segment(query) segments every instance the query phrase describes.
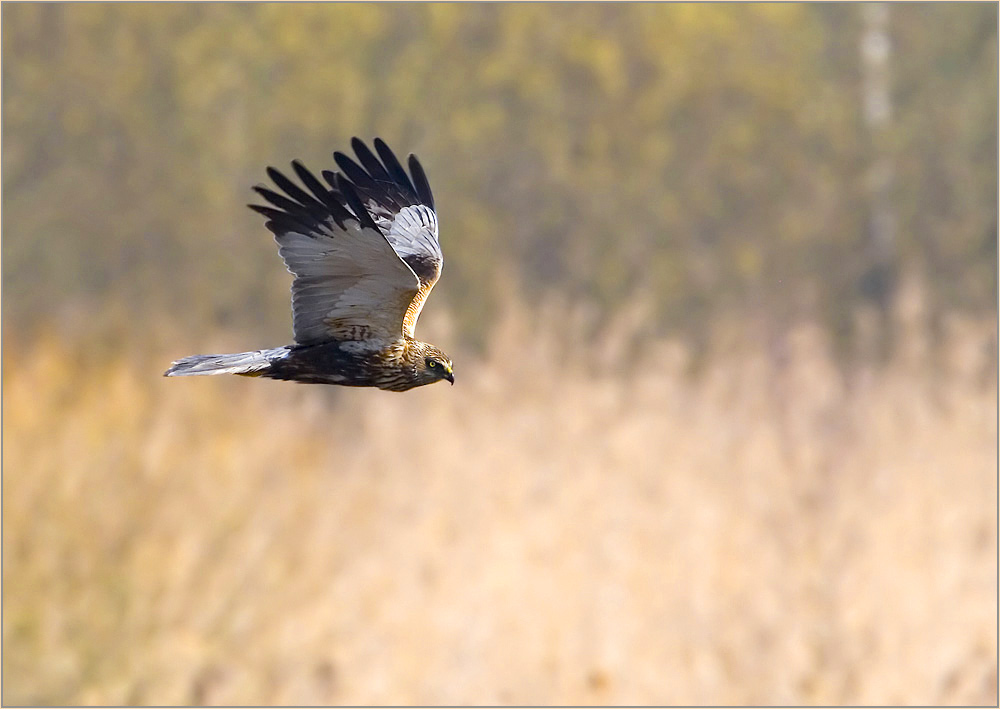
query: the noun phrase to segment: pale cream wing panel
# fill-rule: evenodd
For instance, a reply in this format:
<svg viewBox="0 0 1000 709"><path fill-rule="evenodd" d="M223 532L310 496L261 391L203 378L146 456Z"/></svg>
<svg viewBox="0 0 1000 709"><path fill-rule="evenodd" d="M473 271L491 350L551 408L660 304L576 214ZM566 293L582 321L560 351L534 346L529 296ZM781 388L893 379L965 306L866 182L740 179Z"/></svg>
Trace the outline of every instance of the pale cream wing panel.
<svg viewBox="0 0 1000 709"><path fill-rule="evenodd" d="M342 229L331 220L323 224L322 233L308 234L292 231L276 235L280 253L288 268L295 276L292 288L293 325L296 343L311 344L332 339L389 341L400 337L405 314L420 286L419 280L410 267L402 261L382 234L370 228L361 228L356 221L347 221Z"/></svg>

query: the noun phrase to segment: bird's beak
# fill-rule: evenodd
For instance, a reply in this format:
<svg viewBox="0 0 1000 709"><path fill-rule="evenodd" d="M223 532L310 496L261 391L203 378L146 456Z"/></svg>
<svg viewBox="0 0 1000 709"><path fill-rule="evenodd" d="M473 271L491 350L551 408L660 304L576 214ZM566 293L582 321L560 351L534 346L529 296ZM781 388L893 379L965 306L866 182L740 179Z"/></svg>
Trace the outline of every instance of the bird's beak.
<svg viewBox="0 0 1000 709"><path fill-rule="evenodd" d="M445 372L445 376L443 377L453 385L455 381L453 371L449 370Z"/></svg>

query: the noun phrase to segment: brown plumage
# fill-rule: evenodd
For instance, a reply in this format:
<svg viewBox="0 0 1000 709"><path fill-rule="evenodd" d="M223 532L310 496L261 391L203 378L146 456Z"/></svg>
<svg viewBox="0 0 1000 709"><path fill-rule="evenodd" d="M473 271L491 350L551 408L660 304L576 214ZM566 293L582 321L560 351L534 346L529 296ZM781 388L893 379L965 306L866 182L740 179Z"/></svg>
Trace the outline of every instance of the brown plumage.
<svg viewBox="0 0 1000 709"><path fill-rule="evenodd" d="M173 363L164 376L232 374L315 383L376 387L399 392L444 379L454 384L452 361L442 350L414 338L415 323L430 292L440 275L443 261L432 194L421 165L412 154L409 158L409 175L382 140L375 138L376 155L357 137L352 142L358 162L337 151L333 156L342 172L322 171L326 186L296 160L291 164L306 190L272 167L267 172L284 195L261 186L253 189L272 206L249 205L265 216L289 271L295 276L291 290L295 345L233 354L188 356Z"/></svg>

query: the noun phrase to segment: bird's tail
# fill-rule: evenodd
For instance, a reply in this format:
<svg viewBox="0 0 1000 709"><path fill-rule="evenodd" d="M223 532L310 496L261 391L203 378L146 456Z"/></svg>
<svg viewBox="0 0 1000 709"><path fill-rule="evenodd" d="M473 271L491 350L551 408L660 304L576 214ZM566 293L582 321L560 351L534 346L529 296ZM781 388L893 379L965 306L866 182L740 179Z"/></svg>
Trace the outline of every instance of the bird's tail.
<svg viewBox="0 0 1000 709"><path fill-rule="evenodd" d="M269 349L229 354L192 355L173 362L170 368L165 372L163 376L182 376L232 374L248 376L261 376L269 370L273 362L286 356L290 350L287 346Z"/></svg>

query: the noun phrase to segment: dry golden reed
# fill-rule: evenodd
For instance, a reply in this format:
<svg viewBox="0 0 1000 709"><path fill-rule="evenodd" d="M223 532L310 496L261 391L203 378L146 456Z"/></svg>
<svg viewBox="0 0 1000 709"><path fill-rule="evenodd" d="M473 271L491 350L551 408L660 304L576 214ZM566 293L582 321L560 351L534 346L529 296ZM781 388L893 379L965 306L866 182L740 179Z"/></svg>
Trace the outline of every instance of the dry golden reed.
<svg viewBox="0 0 1000 709"><path fill-rule="evenodd" d="M45 334L25 343L9 332L4 373L4 703L104 704L807 703L996 703L996 395L989 327L955 323L944 358L933 366L917 331L893 363L840 380L820 333L802 327L777 359L746 338L718 338L700 375L686 377L684 348L666 342L629 354L615 330L583 345L565 339L572 316L557 309L535 320L512 308L482 358L455 353L457 386L436 385L404 395L231 378L162 379L168 359L207 344L184 342L155 353L87 356L88 343Z"/></svg>

